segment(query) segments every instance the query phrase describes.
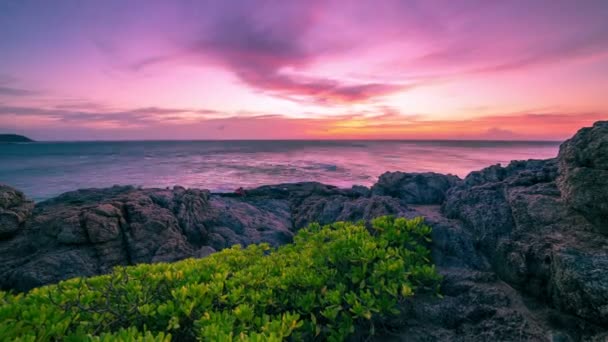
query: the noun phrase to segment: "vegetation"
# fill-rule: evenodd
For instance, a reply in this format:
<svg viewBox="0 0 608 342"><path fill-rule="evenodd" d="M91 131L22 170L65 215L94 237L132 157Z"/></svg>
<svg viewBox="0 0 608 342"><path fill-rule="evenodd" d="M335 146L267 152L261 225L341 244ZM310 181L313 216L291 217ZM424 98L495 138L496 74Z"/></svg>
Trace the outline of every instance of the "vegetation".
<svg viewBox="0 0 608 342"><path fill-rule="evenodd" d="M116 268L111 274L84 279L77 278L35 289L26 294L0 293L0 334L5 340L22 341L45 341L61 339L67 341L160 341L179 340L228 341L337 340L343 340L356 331L361 334L374 334L378 319L398 313L398 302L412 296L419 291L438 291L439 277L429 259L429 251L426 247L431 230L420 218L409 220L401 218L383 217L374 220L369 230L364 223L336 223L322 227L315 223L299 231L292 244L273 249L266 244L252 245L244 249L235 246L202 259L190 259L174 263L151 264Z"/></svg>

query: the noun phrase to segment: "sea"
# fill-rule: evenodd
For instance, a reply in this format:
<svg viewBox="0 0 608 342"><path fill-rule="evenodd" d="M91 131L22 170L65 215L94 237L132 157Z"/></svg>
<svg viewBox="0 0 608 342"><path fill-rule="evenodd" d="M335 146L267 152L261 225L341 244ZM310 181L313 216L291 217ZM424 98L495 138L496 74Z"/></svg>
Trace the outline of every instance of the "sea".
<svg viewBox="0 0 608 342"><path fill-rule="evenodd" d="M65 192L83 188L97 188L118 185L132 185L146 187L169 187L180 185L189 188L202 188L217 192L230 192L240 187L250 188L262 185L306 181L316 181L341 187L356 185L372 186L383 172L390 171L448 173L464 177L470 172L495 164L507 165L511 160L542 159L556 157L561 142L529 141L292 141L133 141L111 142L45 142L10 144L0 144L0 182L22 190L29 198L39 201L53 197Z"/></svg>

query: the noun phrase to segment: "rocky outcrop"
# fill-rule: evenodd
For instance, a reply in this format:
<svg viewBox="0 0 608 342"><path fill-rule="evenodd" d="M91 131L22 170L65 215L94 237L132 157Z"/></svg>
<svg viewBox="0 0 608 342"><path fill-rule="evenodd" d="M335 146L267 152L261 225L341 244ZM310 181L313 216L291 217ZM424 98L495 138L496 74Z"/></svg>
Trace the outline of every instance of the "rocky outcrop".
<svg viewBox="0 0 608 342"><path fill-rule="evenodd" d="M508 167L500 169L500 177L495 177L496 168L492 167L465 179L463 184L448 191L442 211L446 216L461 221L464 229L469 232L482 255L492 266L492 270L506 283L539 300L548 302L554 307L600 325L608 325L608 240L594 231L592 226L585 218L570 210L560 195L556 182L556 164L554 160L511 163ZM486 172L492 175L485 177Z"/></svg>
<svg viewBox="0 0 608 342"><path fill-rule="evenodd" d="M380 176L378 181L371 189L372 193L376 195L385 195L398 198L409 204L439 204L443 202L445 191L461 181L457 176L440 174L431 172L421 173L387 172Z"/></svg>
<svg viewBox="0 0 608 342"><path fill-rule="evenodd" d="M176 188L170 189L139 189L132 187L116 187L104 189L88 189L71 192L33 206L32 202L26 201L22 193L7 186L0 188L0 210L2 237L0 241L0 286L4 289L24 290L72 277L108 273L114 266L178 260L190 257L199 257L236 244L246 245L263 241L275 246L290 242L296 230L314 221L325 223L341 220L353 220L368 219L386 214L405 215L407 208L399 201L390 197L364 197L360 189L346 190L317 183L299 183L268 186L248 190L245 196L230 194L212 194L205 190Z"/></svg>
<svg viewBox="0 0 608 342"><path fill-rule="evenodd" d="M608 136L603 123L598 123L591 129L584 129L573 138L562 145L557 159L513 162L506 167L493 166L467 176L462 183L448 190L441 211L446 217L458 220L473 238L474 243L500 279L524 294L542 302L547 302L552 307L597 326L608 326L608 239L597 231L605 223L602 204L577 205L597 195L599 200L608 191L608 187L599 180L593 184L579 180L575 169L583 164L595 168L591 173L599 172L606 154L605 140Z"/></svg>
<svg viewBox="0 0 608 342"><path fill-rule="evenodd" d="M0 184L0 239L9 237L15 234L24 224L30 215L34 206L33 202L26 200L22 192L16 190L4 185Z"/></svg>
<svg viewBox="0 0 608 342"><path fill-rule="evenodd" d="M558 185L567 204L586 218L603 234L608 235L608 185L608 121L596 123L593 127L581 129L574 137L561 145L559 156L560 174Z"/></svg>
<svg viewBox="0 0 608 342"><path fill-rule="evenodd" d="M372 188L358 187L343 189L314 182L265 186L235 194L214 194L207 191L177 187L170 189L141 189L130 187L78 190L33 206L20 192L7 186L0 186L0 288L20 291L72 277L107 273L113 266L201 257L232 245L265 242L277 246L290 241L297 230L312 222L328 223L338 220L367 220L386 214L409 217L423 216L433 228L432 257L444 279L441 298L420 295L400 304L402 315L384 322L380 340L415 341L449 340L454 341L522 340L537 341L608 341L608 238L606 234L607 155L608 123L604 122L582 130L562 146L556 159L515 161L506 166L495 165L470 174L464 179L431 173L385 173Z"/></svg>

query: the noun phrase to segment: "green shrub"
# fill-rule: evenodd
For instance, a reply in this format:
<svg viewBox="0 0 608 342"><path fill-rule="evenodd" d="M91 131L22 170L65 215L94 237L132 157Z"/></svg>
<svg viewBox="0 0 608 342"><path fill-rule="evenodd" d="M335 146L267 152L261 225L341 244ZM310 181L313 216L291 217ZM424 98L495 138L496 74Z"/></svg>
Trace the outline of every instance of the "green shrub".
<svg viewBox="0 0 608 342"><path fill-rule="evenodd" d="M322 227L315 223L299 231L293 243L272 250L267 244L252 245L244 249L235 246L202 259L190 259L172 263L146 264L129 267L117 267L111 274L84 279L77 278L16 295L0 292L0 335L6 340L29 341L45 341L61 339L67 341L166 341L171 340L238 341L280 341L288 338L296 340L343 340L357 329L359 333L374 334L374 322L385 316L397 313L397 303L421 290L438 291L439 277L429 259L429 250L425 247L431 231L420 218L409 220L401 218L381 217L373 221L371 230L365 224L340 222Z"/></svg>

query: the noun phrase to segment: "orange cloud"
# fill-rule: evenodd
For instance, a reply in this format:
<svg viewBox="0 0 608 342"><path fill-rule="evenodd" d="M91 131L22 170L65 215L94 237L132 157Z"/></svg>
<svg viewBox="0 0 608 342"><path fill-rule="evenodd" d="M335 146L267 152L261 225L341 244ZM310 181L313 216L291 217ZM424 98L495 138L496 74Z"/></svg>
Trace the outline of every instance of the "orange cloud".
<svg viewBox="0 0 608 342"><path fill-rule="evenodd" d="M62 139L86 140L91 139L302 139L466 139L493 140L563 140L571 136L579 128L607 118L606 114L592 113L512 113L467 119L433 120L421 115L403 115L391 108L376 108L376 110L331 117L290 118L282 115L254 113L229 113L213 110L151 107L119 110L100 108L88 111L75 109L0 106L0 130L16 131L28 134L37 139L51 139L56 136Z"/></svg>
<svg viewBox="0 0 608 342"><path fill-rule="evenodd" d="M584 126L590 126L593 122L608 118L605 114L593 113L569 114L547 113L531 114L515 113L511 114L489 116L472 119L454 120L420 120L394 115L388 119L380 117L364 118L354 118L332 121L325 129L315 132L315 136L331 138L375 139L479 139L502 140L562 140L567 138Z"/></svg>

